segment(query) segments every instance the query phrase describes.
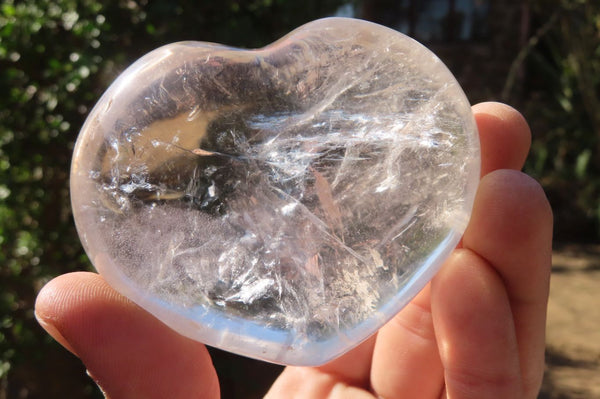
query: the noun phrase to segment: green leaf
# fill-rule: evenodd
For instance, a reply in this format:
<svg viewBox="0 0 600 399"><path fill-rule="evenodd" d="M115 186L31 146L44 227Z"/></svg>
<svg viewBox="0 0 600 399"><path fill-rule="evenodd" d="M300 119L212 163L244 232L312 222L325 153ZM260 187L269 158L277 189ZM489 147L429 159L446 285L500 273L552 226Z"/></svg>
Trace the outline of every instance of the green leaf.
<svg viewBox="0 0 600 399"><path fill-rule="evenodd" d="M2 14L5 16L10 17L15 16L16 12L16 11L14 6L10 4L3 4L1 10L2 8Z"/></svg>
<svg viewBox="0 0 600 399"><path fill-rule="evenodd" d="M577 178L582 179L586 176L586 172L592 155L592 152L589 148L582 151L577 157L575 165L575 174Z"/></svg>

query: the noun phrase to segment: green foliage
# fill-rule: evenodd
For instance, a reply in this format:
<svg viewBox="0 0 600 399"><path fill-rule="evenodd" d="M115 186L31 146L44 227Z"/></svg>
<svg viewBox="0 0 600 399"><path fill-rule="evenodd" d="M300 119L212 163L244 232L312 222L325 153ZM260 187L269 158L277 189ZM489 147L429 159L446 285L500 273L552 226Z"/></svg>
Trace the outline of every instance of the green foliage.
<svg viewBox="0 0 600 399"><path fill-rule="evenodd" d="M36 291L56 272L87 268L87 263L79 248L70 218L67 179L74 132L95 95L90 77L98 72L100 61L87 49L96 47L103 30L96 17L101 5L91 2L80 5L75 1L47 2L4 2L0 8L0 92L4 94L0 99L0 197L0 276L3 286L0 296L0 372L6 374L12 362L21 362L37 346L40 335L33 319L32 309Z"/></svg>
<svg viewBox="0 0 600 399"><path fill-rule="evenodd" d="M552 200L556 201L556 208L559 224L571 225L596 219L596 232L590 232L581 227L580 232L592 239L600 237L600 146L600 3L591 1L555 0L550 7L547 1L538 1L533 3L534 14L540 23L551 21L551 27L539 37L539 44L529 53L531 76L530 89L525 110L534 124L534 138L531 157L526 170L539 177L547 188ZM584 238L570 236L562 239ZM574 215L580 215L581 221Z"/></svg>

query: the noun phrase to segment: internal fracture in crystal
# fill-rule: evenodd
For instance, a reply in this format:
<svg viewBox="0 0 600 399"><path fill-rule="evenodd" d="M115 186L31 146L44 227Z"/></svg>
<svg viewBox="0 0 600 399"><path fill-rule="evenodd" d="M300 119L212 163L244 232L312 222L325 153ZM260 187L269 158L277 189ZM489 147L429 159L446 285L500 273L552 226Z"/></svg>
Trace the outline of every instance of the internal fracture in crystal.
<svg viewBox="0 0 600 399"><path fill-rule="evenodd" d="M343 353L372 334L405 305L435 273L466 227L479 174L478 138L469 103L449 71L429 50L402 34L368 22L336 18L311 22L262 50L243 50L199 42L176 43L155 50L132 65L108 90L91 113L77 141L72 168L72 200L78 231L91 261L110 284L182 334L214 346L273 362L305 365L320 364Z"/></svg>

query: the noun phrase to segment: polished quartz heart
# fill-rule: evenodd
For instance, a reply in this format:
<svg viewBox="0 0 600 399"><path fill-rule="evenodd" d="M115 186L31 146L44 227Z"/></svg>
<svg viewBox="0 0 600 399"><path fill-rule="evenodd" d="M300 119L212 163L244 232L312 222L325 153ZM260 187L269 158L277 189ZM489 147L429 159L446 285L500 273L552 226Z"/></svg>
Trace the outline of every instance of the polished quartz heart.
<svg viewBox="0 0 600 399"><path fill-rule="evenodd" d="M71 178L73 212L81 240L95 267L113 287L183 335L229 351L281 364L316 365L329 361L366 339L402 308L427 283L456 244L467 224L479 175L479 147L476 127L466 96L443 63L419 43L395 31L360 20L333 18L311 22L262 50L243 50L201 42L180 42L157 49L133 64L113 83L90 114L76 143Z"/></svg>

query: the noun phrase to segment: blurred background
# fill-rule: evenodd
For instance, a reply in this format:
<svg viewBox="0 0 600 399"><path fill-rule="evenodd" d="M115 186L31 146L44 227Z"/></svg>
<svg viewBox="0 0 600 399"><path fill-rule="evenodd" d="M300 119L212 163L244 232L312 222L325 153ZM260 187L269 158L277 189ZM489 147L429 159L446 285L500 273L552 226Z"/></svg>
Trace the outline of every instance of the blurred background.
<svg viewBox="0 0 600 399"><path fill-rule="evenodd" d="M367 19L404 32L425 44L442 58L459 80L472 103L487 100L505 101L522 111L533 128L533 147L525 170L543 184L555 212L555 252L548 329L547 369L541 398L600 398L600 274L600 27L600 1L568 0L495 1L489 0L232 0L206 1L128 0L104 1L94 0L0 1L0 398L102 398L80 362L46 335L33 318L33 305L38 290L54 276L71 271L92 269L75 232L70 209L68 181L71 153L77 134L88 112L113 79L139 56L163 44L183 40L209 41L247 48L262 47L310 20L333 15ZM282 368L213 350L224 398L260 398Z"/></svg>

